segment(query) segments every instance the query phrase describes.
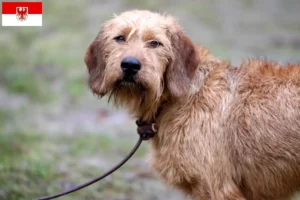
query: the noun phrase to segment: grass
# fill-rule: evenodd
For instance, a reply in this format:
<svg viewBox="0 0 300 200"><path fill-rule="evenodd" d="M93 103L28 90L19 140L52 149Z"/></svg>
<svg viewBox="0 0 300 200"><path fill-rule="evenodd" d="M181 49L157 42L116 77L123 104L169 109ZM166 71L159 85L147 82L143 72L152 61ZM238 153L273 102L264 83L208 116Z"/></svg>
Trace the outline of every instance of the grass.
<svg viewBox="0 0 300 200"><path fill-rule="evenodd" d="M31 198L41 195L46 190L45 185L46 183L56 176L56 172L50 168L49 162L43 162L43 155L41 147L41 143L44 139L42 134L26 131L16 129L12 131L8 131L3 128L5 123L6 124L13 121L13 114L3 110L0 110L0 162L0 199L13 200L19 200Z"/></svg>
<svg viewBox="0 0 300 200"><path fill-rule="evenodd" d="M62 135L62 136L56 138L57 141L55 142L57 145L62 144L68 141L69 145L68 146L68 153L73 156L83 155L88 156L94 156L96 151L99 156L109 153L115 152L121 156L125 155L130 152L134 145L136 141L134 141L127 139L122 139L122 140L111 137L106 133L95 134L91 134L85 133L87 134L83 134L72 136L66 136ZM143 144L136 153L134 157L144 156L148 148ZM121 155L119 152L122 152Z"/></svg>
<svg viewBox="0 0 300 200"><path fill-rule="evenodd" d="M48 162L43 162L43 155L40 144L43 140L42 134L27 131L15 130L10 132L1 129L0 134L0 147L1 145L0 154L0 186L1 184L0 193L0 199L13 200L18 200L32 198L42 194L47 189L43 186L49 181L56 176L56 172L51 169ZM6 116L1 112L1 122L4 123L8 118L2 116Z"/></svg>
<svg viewBox="0 0 300 200"><path fill-rule="evenodd" d="M82 96L86 91L88 87L87 85L87 81L82 77L80 78L73 77L67 82L66 86L66 89L69 94L70 97L73 98L78 98Z"/></svg>
<svg viewBox="0 0 300 200"><path fill-rule="evenodd" d="M191 3L183 5L186 10L189 10L190 15L201 21L201 22L206 24L208 26L218 29L220 26L219 22L215 16L211 13L211 9L210 9L208 4L203 2L204 3L199 4L199 3L194 2L192 3Z"/></svg>
<svg viewBox="0 0 300 200"><path fill-rule="evenodd" d="M1 76L2 78L2 82L7 86L6 88L13 93L21 94L25 94L33 100L45 100L47 99L47 95L44 90L47 90L47 85L30 69L25 69L21 67L12 67L4 70Z"/></svg>
<svg viewBox="0 0 300 200"><path fill-rule="evenodd" d="M64 134L51 137L38 133L18 130L11 132L0 132L0 144L1 148L0 155L0 185L3 185L0 189L0 199L15 200L31 199L36 197L58 192L93 178L107 170L115 164L108 164L101 168L101 164L97 164L109 159L105 154L110 153L110 155L115 154L120 155L116 150L117 146L121 152L127 153L133 147L127 143L114 141L109 137L101 135L86 135L71 137L65 137ZM130 193L133 189L121 179L122 170L132 170L132 166L128 163L118 173L96 185L79 192L64 199L96 199L102 196L123 193ZM135 157L143 155L146 149L142 148L139 153L135 155ZM111 163L115 163L119 159L114 159ZM100 157L105 157L104 161Z"/></svg>
<svg viewBox="0 0 300 200"><path fill-rule="evenodd" d="M18 127L10 131L5 130L3 125L9 123L13 123L13 116L17 113L11 113L4 110L0 110L0 186L0 199L13 200L18 200L33 199L38 197L56 193L89 180L103 173L111 167L116 164L120 157L128 153L133 146L135 141L123 140L117 140L108 136L110 134L85 134L68 136L63 133L50 136L43 133L39 133L29 130L24 130ZM122 175L125 171L134 171L134 166L129 162L115 174L101 182L77 193L66 197L63 199L100 199L111 196L118 196L122 194L127 196L135 192L133 187L127 184ZM134 157L144 156L147 147L142 146Z"/></svg>

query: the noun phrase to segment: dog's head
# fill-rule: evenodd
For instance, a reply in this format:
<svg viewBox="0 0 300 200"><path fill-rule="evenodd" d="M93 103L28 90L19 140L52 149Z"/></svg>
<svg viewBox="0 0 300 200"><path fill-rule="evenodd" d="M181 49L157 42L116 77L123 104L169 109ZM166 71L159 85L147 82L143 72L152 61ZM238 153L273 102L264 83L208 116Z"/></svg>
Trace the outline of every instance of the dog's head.
<svg viewBox="0 0 300 200"><path fill-rule="evenodd" d="M153 111L148 117L155 113L164 95L170 96L174 98L179 98L189 93L189 86L199 63L199 57L196 49L190 40L182 31L176 21L172 17L146 11L135 10L123 13L108 21L104 24L96 38L89 47L85 56L85 62L88 68L90 76L89 81L90 87L94 93L100 96L109 95L117 105L124 105L139 117L145 114L146 110Z"/></svg>

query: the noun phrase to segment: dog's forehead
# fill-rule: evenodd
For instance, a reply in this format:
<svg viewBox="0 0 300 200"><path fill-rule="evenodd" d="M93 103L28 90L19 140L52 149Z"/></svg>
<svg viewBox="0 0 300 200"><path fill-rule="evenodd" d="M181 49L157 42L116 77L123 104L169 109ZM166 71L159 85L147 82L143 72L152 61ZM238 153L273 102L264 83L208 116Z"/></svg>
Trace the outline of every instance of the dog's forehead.
<svg viewBox="0 0 300 200"><path fill-rule="evenodd" d="M171 25L175 23L175 21L173 17L169 16L142 10L136 10L134 11L129 11L122 13L118 16L115 17L114 21L118 23L115 24L120 28L133 28L141 30L160 29L164 29Z"/></svg>

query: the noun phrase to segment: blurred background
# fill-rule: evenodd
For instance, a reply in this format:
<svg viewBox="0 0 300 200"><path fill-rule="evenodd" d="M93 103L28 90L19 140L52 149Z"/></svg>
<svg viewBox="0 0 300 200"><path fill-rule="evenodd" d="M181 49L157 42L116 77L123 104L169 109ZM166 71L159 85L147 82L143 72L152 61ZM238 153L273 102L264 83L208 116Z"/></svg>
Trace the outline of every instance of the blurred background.
<svg viewBox="0 0 300 200"><path fill-rule="evenodd" d="M137 8L170 13L176 17L188 36L197 44L201 44L209 48L214 55L221 59L229 60L237 66L243 58L261 57L282 63L300 62L300 0L195 0L191 1L173 0L153 0L149 1L129 0L49 0L43 2L43 27L0 27L0 200L25 200L56 193L82 183L101 174L109 169L129 152L138 139L134 122L123 110L117 110L108 105L106 99L97 99L87 87L87 71L83 59L86 49L95 37L102 23L114 15L123 11ZM141 200L183 200L187 198L162 184L155 174L150 172L147 161L148 143L143 143L141 147L129 162L118 171L101 182L75 193L61 198L65 200Z"/></svg>

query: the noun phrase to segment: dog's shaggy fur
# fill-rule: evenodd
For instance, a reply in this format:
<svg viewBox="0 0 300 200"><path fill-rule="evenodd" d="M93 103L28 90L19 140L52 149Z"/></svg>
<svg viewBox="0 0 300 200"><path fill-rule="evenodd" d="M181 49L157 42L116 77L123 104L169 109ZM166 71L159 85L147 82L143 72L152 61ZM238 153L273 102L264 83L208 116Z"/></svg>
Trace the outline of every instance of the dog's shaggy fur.
<svg viewBox="0 0 300 200"><path fill-rule="evenodd" d="M159 127L158 133L151 141L152 147L151 166L165 182L180 189L196 199L209 200L278 200L289 199L300 186L300 64L282 66L277 63L254 59L245 61L237 68L224 61L220 61L211 55L208 50L200 46L195 46L183 32L177 23L172 17L146 11L135 10L123 13L105 23L100 32L88 49L84 58L90 74L89 84L93 92L101 96L109 95L116 105L125 106L134 117L150 122L154 119ZM124 75L120 65L121 61L128 56L136 57L141 63L141 68L135 77L134 82L127 82L122 79ZM114 39L120 35L124 36L125 40ZM154 43L150 41L157 41L162 44Z"/></svg>

